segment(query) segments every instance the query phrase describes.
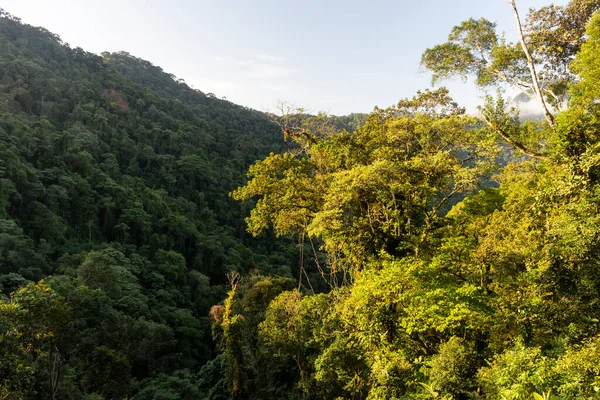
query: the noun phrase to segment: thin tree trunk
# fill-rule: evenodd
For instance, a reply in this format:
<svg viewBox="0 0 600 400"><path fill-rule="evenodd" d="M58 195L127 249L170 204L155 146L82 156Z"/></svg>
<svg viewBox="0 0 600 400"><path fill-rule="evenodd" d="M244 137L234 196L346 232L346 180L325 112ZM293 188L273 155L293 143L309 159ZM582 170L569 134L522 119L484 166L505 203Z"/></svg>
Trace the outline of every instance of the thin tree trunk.
<svg viewBox="0 0 600 400"><path fill-rule="evenodd" d="M527 60L531 75L534 89L540 101L543 108L544 116L553 129L555 126L555 119L551 112L550 112L541 90L533 59L527 47L518 11L514 0L508 0L513 10L517 25L520 41L520 43Z"/></svg>

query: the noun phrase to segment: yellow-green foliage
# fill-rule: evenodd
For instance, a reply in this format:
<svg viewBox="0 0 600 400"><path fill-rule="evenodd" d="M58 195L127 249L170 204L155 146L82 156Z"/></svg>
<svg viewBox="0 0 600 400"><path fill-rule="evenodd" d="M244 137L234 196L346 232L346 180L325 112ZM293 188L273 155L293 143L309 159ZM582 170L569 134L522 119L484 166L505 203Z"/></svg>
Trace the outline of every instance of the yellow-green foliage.
<svg viewBox="0 0 600 400"><path fill-rule="evenodd" d="M587 37L586 42L582 45L581 49L572 65L573 70L581 77L582 81L577 84L577 88L575 92L576 96L582 96L592 101L600 97L600 60L598 56L600 49L600 13L596 13L591 19L587 26Z"/></svg>
<svg viewBox="0 0 600 400"><path fill-rule="evenodd" d="M248 184L232 193L233 197L240 200L257 199L256 205L247 221L250 232L256 235L271 225L278 234L305 232L323 241L325 249L346 269L359 271L371 255L417 253L433 227L447 201L476 188L477 180L491 171L497 149L486 130L473 129L474 120L452 102L445 89L421 93L413 99L401 101L398 106L374 112L368 119L365 125L352 134L341 132L319 138L307 130L296 136L298 148L283 154L274 154L250 167Z"/></svg>
<svg viewBox="0 0 600 400"><path fill-rule="evenodd" d="M273 155L251 167L249 183L232 194L236 199L258 201L247 222L254 235L272 226L278 234L307 234L328 254L328 273L351 271L352 280L326 294L306 295L299 290L284 292L269 305L259 329L261 351L271 355L275 370L295 373L292 397L391 399L600 399L600 339L600 161L598 91L598 43L600 16L595 16L588 26L588 40L582 47L585 22L600 6L597 1L579 0L567 4L532 11L528 20L530 46L544 72L540 75L543 89L556 107L568 105L564 100L572 95L569 108L552 121L520 121L518 114L507 111L507 101L489 98L482 110L487 126L464 114L442 91L427 91L386 110L377 109L355 133L315 132L315 124L295 134L297 148L280 155ZM435 72L434 79L455 75L475 75L482 86L494 85L507 78L526 86L531 78L520 47L497 38L493 23L472 19L453 29L448 43L427 51L422 61ZM496 133L525 156L505 155ZM581 48L573 69L581 81L565 68ZM572 39L561 51L555 40Z"/></svg>

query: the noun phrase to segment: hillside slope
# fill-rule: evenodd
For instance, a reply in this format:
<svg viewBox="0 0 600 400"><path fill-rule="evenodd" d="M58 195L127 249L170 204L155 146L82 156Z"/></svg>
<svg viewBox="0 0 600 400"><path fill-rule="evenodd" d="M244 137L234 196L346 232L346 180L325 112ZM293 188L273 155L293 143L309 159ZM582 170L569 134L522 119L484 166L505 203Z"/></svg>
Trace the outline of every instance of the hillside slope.
<svg viewBox="0 0 600 400"><path fill-rule="evenodd" d="M256 270L291 278L291 267L295 262L295 246L268 236L251 241L244 224L245 207L229 198L228 193L245 181L244 173L251 163L285 146L280 130L265 114L196 91L150 63L125 53L97 55L65 45L57 36L41 28L35 28L0 10L0 297L2 337L0 341L0 393L37 398L82 398L88 394L120 399L135 392L143 379L183 369L197 370L214 355L208 315L209 307L223 299L227 272ZM29 301L39 305L26 316L19 313L19 304Z"/></svg>

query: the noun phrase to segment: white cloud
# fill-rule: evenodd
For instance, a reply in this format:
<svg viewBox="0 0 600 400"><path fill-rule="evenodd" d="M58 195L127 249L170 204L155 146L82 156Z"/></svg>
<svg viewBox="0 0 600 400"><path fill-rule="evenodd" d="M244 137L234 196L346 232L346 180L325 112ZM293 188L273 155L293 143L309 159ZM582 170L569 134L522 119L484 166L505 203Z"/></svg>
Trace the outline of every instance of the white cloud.
<svg viewBox="0 0 600 400"><path fill-rule="evenodd" d="M541 104L537 101L529 101L527 102L522 102L518 103L517 108L519 109L520 117L525 119L532 118L536 118L543 117L543 110Z"/></svg>

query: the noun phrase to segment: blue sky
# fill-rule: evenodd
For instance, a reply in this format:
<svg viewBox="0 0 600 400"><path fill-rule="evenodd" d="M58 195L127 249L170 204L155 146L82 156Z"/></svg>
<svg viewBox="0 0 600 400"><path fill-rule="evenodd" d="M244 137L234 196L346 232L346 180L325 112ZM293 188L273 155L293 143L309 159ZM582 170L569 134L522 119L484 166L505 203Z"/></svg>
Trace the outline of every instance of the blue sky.
<svg viewBox="0 0 600 400"><path fill-rule="evenodd" d="M387 0L358 1L352 0L211 0L102 0L2 0L2 7L27 23L47 28L72 46L79 46L96 53L123 50L147 60L184 80L193 87L259 110L272 110L279 100L293 103L314 112L324 111L336 114L371 111L374 106L386 107L430 85L430 75L419 66L421 53L427 48L444 41L453 26L470 17L483 17L495 21L508 38L514 38L514 20L506 0L423 0L419 1ZM480 101L480 94L472 83L457 81L445 82L457 101L473 112ZM546 0L516 0L523 16L529 7L539 7L550 3ZM564 0L554 1L564 5Z"/></svg>

